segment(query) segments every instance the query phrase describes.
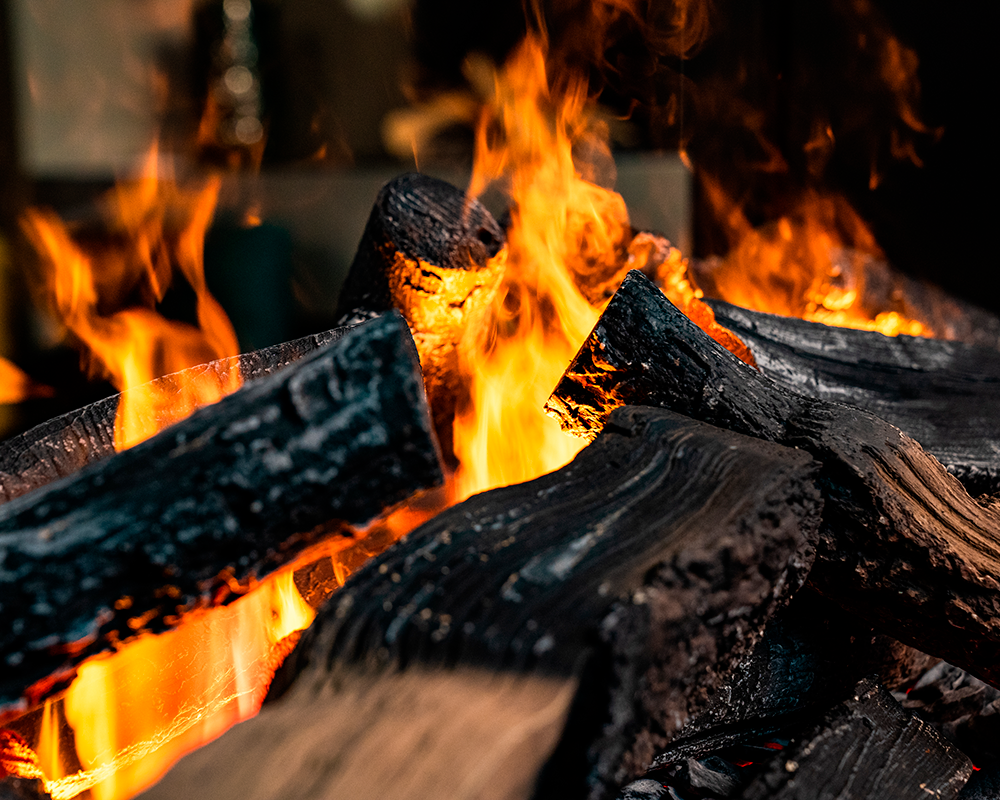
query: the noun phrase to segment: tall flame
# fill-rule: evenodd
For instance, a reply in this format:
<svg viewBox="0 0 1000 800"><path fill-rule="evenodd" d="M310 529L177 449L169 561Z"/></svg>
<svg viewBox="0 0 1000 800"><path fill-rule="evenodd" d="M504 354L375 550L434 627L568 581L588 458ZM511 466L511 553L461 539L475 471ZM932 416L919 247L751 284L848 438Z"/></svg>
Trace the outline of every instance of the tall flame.
<svg viewBox="0 0 1000 800"><path fill-rule="evenodd" d="M582 443L567 436L542 410L548 394L596 322L605 299L599 289L620 270L629 232L627 212L622 197L589 181L574 158L574 148L596 147L600 155L610 157L589 114L585 79L576 75L557 87L550 83L546 69L544 36L528 35L495 78L495 94L479 127L471 194L480 194L491 182L506 177L512 202L504 276L484 325L469 332L460 346L460 361L470 385L472 400L456 417L455 450L461 464L457 477L459 498L499 485L527 480L562 466L578 452Z"/></svg>
<svg viewBox="0 0 1000 800"><path fill-rule="evenodd" d="M151 380L209 361L239 354L238 343L230 322L205 285L202 251L205 231L212 220L220 186L219 178L212 178L196 189L181 187L167 169L162 176L158 149L153 147L138 179L120 185L104 199L103 211L114 237L126 240L126 247L93 255L75 241L66 225L50 211L29 209L22 225L46 266L47 288L52 306L71 334L86 348L90 368L105 375L121 391L130 390L119 405L115 428L115 448L122 451L240 386L239 370L170 379L145 387ZM195 324L165 318L154 309L172 283L176 269L195 293Z"/></svg>

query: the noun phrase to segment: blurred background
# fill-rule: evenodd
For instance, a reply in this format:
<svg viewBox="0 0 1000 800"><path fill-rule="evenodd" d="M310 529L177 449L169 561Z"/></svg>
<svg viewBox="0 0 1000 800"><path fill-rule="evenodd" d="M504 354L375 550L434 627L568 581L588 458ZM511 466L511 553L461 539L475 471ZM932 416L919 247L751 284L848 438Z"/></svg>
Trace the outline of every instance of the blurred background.
<svg viewBox="0 0 1000 800"><path fill-rule="evenodd" d="M229 314L244 352L332 326L339 291L378 188L398 173L416 168L464 186L470 174L475 126L484 92L481 63L501 63L526 29L520 0L1 0L0 22L0 353L54 392L2 410L0 435L6 435L114 391L82 374L77 353L34 300L38 257L24 239L21 220L28 207L52 208L78 230L100 238L97 199L147 155L153 142L179 175L222 174L218 206L204 243L207 284ZM617 173L615 187L626 199L634 227L661 232L692 257L722 256L731 245L713 188L721 185L753 226L784 214L806 188L822 185L848 197L896 268L999 311L994 220L996 162L992 130L985 120L994 68L987 23L971 0L947 7L920 0L833 0L804 4L787 0L645 3L601 28L609 3L555 0L544 5L555 53L588 72L611 138ZM185 299L168 296L160 305L183 316ZM669 40L671 30L694 36L688 43ZM678 9L689 17L676 26Z"/></svg>

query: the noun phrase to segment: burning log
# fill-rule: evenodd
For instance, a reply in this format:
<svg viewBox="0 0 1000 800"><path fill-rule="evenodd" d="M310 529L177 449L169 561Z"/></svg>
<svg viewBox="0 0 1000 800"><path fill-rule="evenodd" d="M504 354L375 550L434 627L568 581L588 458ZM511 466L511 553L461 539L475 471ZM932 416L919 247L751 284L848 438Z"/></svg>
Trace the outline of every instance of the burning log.
<svg viewBox="0 0 1000 800"><path fill-rule="evenodd" d="M137 387L52 419L0 444L0 503L11 500L60 478L68 477L86 466L114 455L114 426L118 408L132 392L143 391L146 387ZM343 327L231 358L218 360L158 379L154 384L169 387L179 385L191 376L210 371L221 377L237 368L244 382L251 381L272 373L326 344L340 338L349 328ZM155 427L159 429L178 420L157 417Z"/></svg>
<svg viewBox="0 0 1000 800"><path fill-rule="evenodd" d="M181 762L144 797L274 798L319 796L438 798L446 785L454 797L610 797L623 780L641 773L656 751L706 704L722 678L758 638L765 622L804 579L820 509L813 462L806 454L726 432L661 410L633 408L618 411L600 438L563 469L527 483L483 493L439 515L367 565L324 608L279 672L261 714Z"/></svg>
<svg viewBox="0 0 1000 800"><path fill-rule="evenodd" d="M976 503L947 471L915 441L870 412L796 394L744 364L703 334L647 278L633 271L625 281L557 387L549 405L566 427L592 434L601 428L611 409L630 402L657 405L755 437L808 450L823 464L821 482L826 502L816 565L809 580L824 594L901 641L956 664L997 686L1000 680L1000 512Z"/></svg>
<svg viewBox="0 0 1000 800"><path fill-rule="evenodd" d="M949 800L956 797L973 772L973 766L962 752L945 740L927 724L903 710L886 690L872 680L865 680L858 684L853 697L831 710L814 730L802 737L770 764L767 770L747 787L741 796L745 800L792 800L796 798L815 798L825 800L852 800L856 798L912 798L925 796Z"/></svg>
<svg viewBox="0 0 1000 800"><path fill-rule="evenodd" d="M719 322L750 346L763 373L782 386L810 397L853 405L878 415L916 440L960 479L972 495L1000 492L1000 404L996 401L1000 379L1000 351L953 342L905 336L887 337L873 332L831 327L798 319L750 311L719 301L709 301Z"/></svg>
<svg viewBox="0 0 1000 800"><path fill-rule="evenodd" d="M446 182L420 174L405 174L391 181L379 192L340 297L338 313L345 325L394 308L402 312L409 325L420 356L429 403L445 457L451 458L452 423L456 408L464 396L457 363L459 345L468 322L486 310L504 268L502 252L506 236L489 211L476 200Z"/></svg>
<svg viewBox="0 0 1000 800"><path fill-rule="evenodd" d="M356 327L336 341L278 373L259 380L137 446L0 507L0 591L3 625L0 629L0 650L7 658L0 683L0 702L16 701L26 686L107 645L121 627L127 635L205 601L226 582L264 574L292 556L310 537L281 550L289 538L332 520L360 525L417 490L442 480L414 348L404 322L394 313Z"/></svg>

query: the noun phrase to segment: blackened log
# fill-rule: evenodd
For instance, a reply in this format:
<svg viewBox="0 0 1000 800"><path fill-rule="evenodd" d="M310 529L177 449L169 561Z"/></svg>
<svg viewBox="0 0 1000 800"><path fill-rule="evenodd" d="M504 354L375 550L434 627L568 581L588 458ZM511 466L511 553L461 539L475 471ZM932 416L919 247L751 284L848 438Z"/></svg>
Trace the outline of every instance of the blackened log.
<svg viewBox="0 0 1000 800"><path fill-rule="evenodd" d="M1000 767L1000 690L984 683L968 673L946 662L941 662L918 679L906 693L898 696L903 707L916 713L969 756L977 767Z"/></svg>
<svg viewBox="0 0 1000 800"><path fill-rule="evenodd" d="M114 608L130 619L147 620L151 609L171 615L210 598L224 569L237 579L262 575L289 559L310 537L298 537L295 547L279 548L291 537L333 520L360 525L417 490L442 480L414 348L404 321L394 313L362 325L288 368L256 381L137 446L0 507L0 651L6 660L0 681L0 701L13 701L32 683L64 665L70 648L76 657L109 644L97 632L102 622L116 632Z"/></svg>
<svg viewBox="0 0 1000 800"><path fill-rule="evenodd" d="M911 800L925 796L946 800L956 798L972 773L972 765L962 752L917 717L903 710L887 691L875 681L865 680L858 685L852 698L831 710L814 730L802 737L772 761L767 770L747 787L741 796L745 800Z"/></svg>
<svg viewBox="0 0 1000 800"><path fill-rule="evenodd" d="M176 797L253 800L290 797L421 798L613 797L618 785L636 774L710 696L720 679L757 639L766 620L801 583L811 558L806 540L818 521L819 500L808 455L730 433L657 409L629 408L619 411L600 438L563 469L530 482L484 493L442 513L364 567L328 602L277 675L261 714L180 762L145 798Z"/></svg>
<svg viewBox="0 0 1000 800"><path fill-rule="evenodd" d="M697 419L755 437L805 449L824 465L821 482L826 500L823 531L811 580L820 591L901 641L956 664L994 685L1000 685L1000 519L995 508L977 504L954 477L916 442L870 412L797 394L744 364L701 332L646 278L634 271L627 277L557 387L548 405L566 427L591 434L600 429L611 409L624 404L646 403L668 408Z"/></svg>
<svg viewBox="0 0 1000 800"><path fill-rule="evenodd" d="M52 419L0 444L0 503L11 500L58 479L68 477L84 467L114 455L114 422L119 405L133 389L121 393ZM222 378L236 368L245 382L268 375L326 344L341 337L349 328L343 327L234 357L215 361L164 377L152 383L167 387L177 385L192 375L210 371ZM153 418L157 430L177 420Z"/></svg>
<svg viewBox="0 0 1000 800"><path fill-rule="evenodd" d="M651 764L652 771L665 770L686 759L707 757L723 749L739 745L751 745L803 725L847 697L859 680L874 673L893 688L914 682L934 660L876 632L871 627L807 588L799 592L788 607L769 623L760 642L736 666L702 712L693 717L670 745L656 755Z"/></svg>
<svg viewBox="0 0 1000 800"><path fill-rule="evenodd" d="M457 347L469 322L487 309L504 269L504 232L485 206L452 185L425 175L413 173L397 177L382 188L374 205L338 302L339 324L348 324L395 307L407 319L419 353L428 397L436 429L446 459L452 460L452 428L456 407L464 401L464 387L460 378Z"/></svg>
<svg viewBox="0 0 1000 800"><path fill-rule="evenodd" d="M907 336L888 337L874 332L832 327L799 319L751 311L718 301L708 301L720 323L733 332L751 348L760 369L777 383L806 396L857 406L880 416L917 441L965 485L971 495L1000 492L1000 351L954 342Z"/></svg>

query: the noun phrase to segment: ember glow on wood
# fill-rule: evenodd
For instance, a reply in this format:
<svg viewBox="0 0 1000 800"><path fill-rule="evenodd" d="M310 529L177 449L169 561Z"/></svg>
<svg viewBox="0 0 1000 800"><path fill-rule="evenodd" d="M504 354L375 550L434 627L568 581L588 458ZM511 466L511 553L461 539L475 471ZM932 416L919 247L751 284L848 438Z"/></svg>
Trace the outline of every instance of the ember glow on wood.
<svg viewBox="0 0 1000 800"><path fill-rule="evenodd" d="M403 319L392 313L359 326L325 348L199 412L147 442L0 507L0 585L3 589L0 649L6 659L0 691L2 701L13 702L30 685L71 660L107 646L101 628L132 634L157 618L205 603L220 582L266 573L292 557L297 548L279 549L292 534L302 534L331 519L360 525L417 490L441 481L438 449L432 433L415 351Z"/></svg>
<svg viewBox="0 0 1000 800"><path fill-rule="evenodd" d="M613 796L621 782L642 772L656 749L673 736L756 640L765 622L805 580L821 504L813 481L816 465L806 454L723 431L661 410L631 407L617 412L603 435L565 468L531 482L483 493L442 513L367 565L326 605L280 671L262 713L186 759L143 797L236 798L402 797L417 798L462 797Z"/></svg>
<svg viewBox="0 0 1000 800"><path fill-rule="evenodd" d="M917 443L868 411L795 394L742 363L696 328L641 273L630 273L555 391L549 407L567 427L592 433L601 428L611 408L631 402L657 405L752 436L808 450L823 464L821 484L827 501L817 561L811 580L821 591L900 640L948 660L997 686L1000 676L1000 513L973 500L958 481Z"/></svg>

